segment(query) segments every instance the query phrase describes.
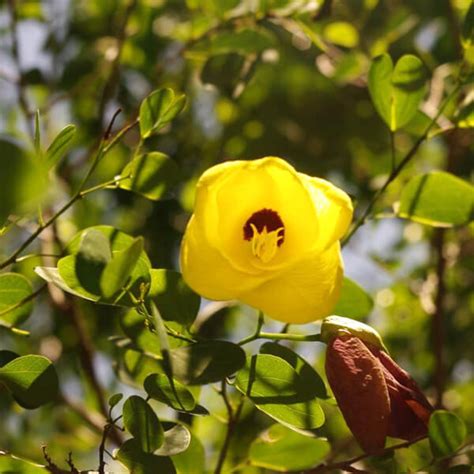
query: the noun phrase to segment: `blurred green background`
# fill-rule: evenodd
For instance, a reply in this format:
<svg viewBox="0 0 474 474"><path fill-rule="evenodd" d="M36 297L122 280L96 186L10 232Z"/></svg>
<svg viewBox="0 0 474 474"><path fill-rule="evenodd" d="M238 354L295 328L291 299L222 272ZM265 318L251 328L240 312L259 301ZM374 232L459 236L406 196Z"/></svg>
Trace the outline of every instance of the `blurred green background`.
<svg viewBox="0 0 474 474"><path fill-rule="evenodd" d="M207 167L227 159L252 159L270 155L284 157L300 171L329 179L349 193L360 211L391 170L390 133L372 105L367 87L367 73L372 57L388 51L394 60L409 52L420 57L429 71L430 89L420 109L432 117L458 71L461 57L460 28L470 0L338 0L322 2L290 0L138 0L134 1L26 0L0 4L0 155L6 156L12 140L26 150L32 149L34 113L39 108L42 146L46 147L65 124L77 125L75 142L46 187L33 193L33 200L45 192L43 200L46 215L59 207L79 184L95 147L117 109L121 108L114 131L135 119L142 99L157 87L169 87L188 96L185 110L156 136L146 140L144 150L165 152L178 163L183 181L157 203L123 190L101 191L80 201L59 219L51 231L63 245L81 228L107 223L135 236L142 235L154 268L176 268L180 241L192 207L195 181ZM442 168L470 181L474 170L474 144L472 128L454 128L458 108L472 100L474 91L466 87L455 105L450 105L437 124L450 130L425 142L412 162L377 204L377 217L362 227L344 250L346 274L368 291L375 305L366 321L380 331L394 359L410 371L433 401L437 397L433 343L433 315L436 310L437 262L442 255L445 292L443 301L444 365L444 406L462 416L472 434L474 429L474 244L472 226L441 230L393 217L392 205L399 199L403 184L416 173ZM64 403L29 411L18 409L0 385L0 448L41 462L41 444L60 465L71 450L77 467L85 469L95 465L100 436ZM0 328L0 349L44 354L57 365L63 396L93 414L98 404L84 368L77 326L45 292L35 302L33 313L23 327L32 332L29 338L18 337ZM89 340L92 360L105 393L140 391L121 375L122 357L108 337L122 333L120 310L76 300L80 323ZM251 333L257 321L253 309L242 307L215 307L203 301L201 335L237 340ZM205 447L209 473L223 438L225 406L211 387L203 387L200 400L214 415L193 420L193 431ZM249 444L271 420L247 405L229 455L229 465L244 461ZM91 180L91 185L113 179L127 163L140 137L135 127L100 165ZM333 441L336 455L346 458L358 452L336 407L327 405L328 422L319 432ZM373 472L414 472L427 462L427 443L396 454L399 471L392 471L393 465L372 465ZM0 255L8 256L32 229L31 219L21 219L0 235ZM421 134L424 121L418 116L395 137L396 154L401 158ZM294 347L323 374L323 345L303 343ZM15 265L13 270L30 277L36 289L41 283L32 268L45 262L33 257ZM48 234L27 251L53 253L60 250ZM2 186L7 186L13 173L5 166L0 171ZM273 471L245 466L244 473ZM267 321L266 329L281 330L281 325Z"/></svg>

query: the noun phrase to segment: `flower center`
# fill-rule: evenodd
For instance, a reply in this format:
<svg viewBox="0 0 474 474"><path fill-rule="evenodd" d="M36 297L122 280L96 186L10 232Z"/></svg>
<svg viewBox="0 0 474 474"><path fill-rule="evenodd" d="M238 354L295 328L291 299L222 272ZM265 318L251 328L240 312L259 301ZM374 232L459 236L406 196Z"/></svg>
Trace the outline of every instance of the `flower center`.
<svg viewBox="0 0 474 474"><path fill-rule="evenodd" d="M262 209L252 214L243 227L244 240L251 241L252 254L265 263L269 262L275 255L278 248L283 244L285 236L285 229L284 224L278 213L270 209Z"/></svg>

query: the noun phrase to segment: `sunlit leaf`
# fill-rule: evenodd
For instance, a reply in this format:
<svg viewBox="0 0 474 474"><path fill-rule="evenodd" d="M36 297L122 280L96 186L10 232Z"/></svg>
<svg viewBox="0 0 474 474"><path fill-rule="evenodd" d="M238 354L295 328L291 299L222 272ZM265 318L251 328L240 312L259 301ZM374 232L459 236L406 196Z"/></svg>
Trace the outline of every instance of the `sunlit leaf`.
<svg viewBox="0 0 474 474"><path fill-rule="evenodd" d="M433 171L426 174L415 176L403 188L397 213L400 217L407 218L425 224L437 227L449 227L455 225L467 224L473 217L474 205L474 187L467 182L449 173L442 171Z"/></svg>
<svg viewBox="0 0 474 474"><path fill-rule="evenodd" d="M162 446L154 453L161 456L172 456L183 452L187 450L191 441L191 434L185 425L166 422L164 422L165 433L164 434L164 441Z"/></svg>
<svg viewBox="0 0 474 474"><path fill-rule="evenodd" d="M412 119L416 113L425 93L426 79L426 70L420 59L412 55L406 55L401 57L394 67L391 59L388 53L374 58L369 73L368 84L371 97L377 111L393 132L400 129Z"/></svg>
<svg viewBox="0 0 474 474"><path fill-rule="evenodd" d="M356 319L362 319L368 316L372 309L374 304L372 299L368 293L366 293L364 289L351 279L344 277L341 290L341 295L335 307L332 312L333 314Z"/></svg>
<svg viewBox="0 0 474 474"><path fill-rule="evenodd" d="M313 438L299 434L281 425L274 424L256 440L252 443L249 453L249 458L252 465L279 472L300 471L308 469L315 466L323 460L330 452L330 445L327 440Z"/></svg>
<svg viewBox="0 0 474 474"><path fill-rule="evenodd" d="M33 291L31 284L27 278L22 275L14 273L5 273L0 275L0 320L12 326L19 325L27 319L32 310L33 306L32 300L22 304L23 300L31 295Z"/></svg>
<svg viewBox="0 0 474 474"><path fill-rule="evenodd" d="M185 95L176 96L172 89L167 88L163 89L159 89L153 92L142 101L139 114L140 130L142 138L146 138L159 131L164 126L168 124L184 107L186 100Z"/></svg>
<svg viewBox="0 0 474 474"><path fill-rule="evenodd" d="M463 421L456 414L443 410L437 410L431 416L429 422L428 430L430 446L434 456L438 458L451 455L455 453L460 448L464 441L467 433L466 427Z"/></svg>
<svg viewBox="0 0 474 474"><path fill-rule="evenodd" d="M45 154L46 164L49 169L56 166L65 155L72 146L74 137L76 133L76 128L73 124L69 124L63 128L53 140L47 149Z"/></svg>
<svg viewBox="0 0 474 474"><path fill-rule="evenodd" d="M138 156L126 165L121 174L123 177L130 176L129 178L121 180L119 183L120 188L133 191L151 200L158 200L162 198L170 188L178 182L179 176L179 170L175 162L166 155L158 152L152 152Z"/></svg>
<svg viewBox="0 0 474 474"><path fill-rule="evenodd" d="M298 354L289 348L280 344L272 342L266 342L260 348L260 354L271 354L287 361L304 381L307 387L316 397L323 399L329 398L326 387L322 379L313 367Z"/></svg>
<svg viewBox="0 0 474 474"><path fill-rule="evenodd" d="M351 23L338 21L327 24L323 31L323 34L326 40L330 42L344 47L352 48L358 45L359 39L359 35L357 30Z"/></svg>
<svg viewBox="0 0 474 474"><path fill-rule="evenodd" d="M302 430L308 430L319 427L324 423L324 414L317 400L314 392L297 373L291 365L279 357L267 354L261 354L248 357L245 367L238 372L236 378L236 387L252 401L257 408L279 422L293 429Z"/></svg>
<svg viewBox="0 0 474 474"><path fill-rule="evenodd" d="M35 355L26 355L12 360L0 368L0 383L3 383L12 393L17 402L25 408L32 409L53 401L55 400L58 390L58 380L56 372L51 362L46 357Z"/></svg>
<svg viewBox="0 0 474 474"><path fill-rule="evenodd" d="M124 287L131 276L143 251L143 237L138 237L131 243L129 247L121 251L114 252L111 259L106 265L100 277L100 286L103 296L108 299Z"/></svg>
<svg viewBox="0 0 474 474"><path fill-rule="evenodd" d="M175 271L162 269L152 269L150 273L151 277L151 285L149 293L149 297L153 299L157 306L163 319L169 321L175 321L183 325L188 326L194 322L200 307L200 296L193 291L184 281L180 273Z"/></svg>

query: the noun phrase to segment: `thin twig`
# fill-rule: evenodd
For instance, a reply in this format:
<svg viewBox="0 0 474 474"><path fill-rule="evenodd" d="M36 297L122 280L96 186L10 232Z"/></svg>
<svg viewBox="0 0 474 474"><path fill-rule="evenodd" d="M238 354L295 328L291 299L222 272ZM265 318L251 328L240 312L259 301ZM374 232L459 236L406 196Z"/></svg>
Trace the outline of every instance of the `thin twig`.
<svg viewBox="0 0 474 474"><path fill-rule="evenodd" d="M337 470L344 470L350 472L370 472L366 471L355 470L351 465L368 458L372 455L365 453L360 455L344 461L327 464L322 464L306 472L306 474L316 474L329 473L333 472ZM385 448L382 452L378 453L378 456L386 456L395 452L396 450L406 448L426 438L426 436L421 436L409 441L408 441Z"/></svg>
<svg viewBox="0 0 474 474"><path fill-rule="evenodd" d="M445 388L445 372L443 351L444 341L444 302L446 289L444 280L446 265L446 259L443 253L445 234L445 229L436 229L433 240L433 247L436 254L436 265L437 287L435 297L435 310L432 319L433 350L435 358L435 364L434 379L436 390L436 397L435 408L442 408L443 404L443 396Z"/></svg>
<svg viewBox="0 0 474 474"><path fill-rule="evenodd" d="M233 434L238 423L243 406L244 402L244 398L243 395L236 409L234 411L232 408L229 401L227 400L226 406L228 410L228 418L226 430L226 433L223 444L219 453L217 464L215 469L214 474L220 474L224 465L225 461ZM225 389L221 393L224 399L227 395Z"/></svg>
<svg viewBox="0 0 474 474"><path fill-rule="evenodd" d="M369 202L366 208L357 220L349 232L342 241L342 245L346 245L358 229L363 225L370 214L375 204L384 193L388 186L397 178L400 173L415 155L421 145L426 139L430 131L437 121L451 100L460 89L461 85L458 84L449 95L448 95L436 114L426 128L424 132L416 141L412 147L398 165L394 167L382 187L377 190Z"/></svg>

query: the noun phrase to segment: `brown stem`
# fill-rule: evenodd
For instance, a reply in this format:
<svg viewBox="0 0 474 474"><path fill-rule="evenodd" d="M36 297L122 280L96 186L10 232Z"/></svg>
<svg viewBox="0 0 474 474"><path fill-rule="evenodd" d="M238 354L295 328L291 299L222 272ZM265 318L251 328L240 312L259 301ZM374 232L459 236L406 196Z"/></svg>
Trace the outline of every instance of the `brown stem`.
<svg viewBox="0 0 474 474"><path fill-rule="evenodd" d="M221 393L228 412L228 419L225 438L223 444L219 453L218 461L215 469L214 474L220 474L222 470L235 429L238 423L243 406L244 401L244 397L242 397L236 409L234 410L228 399L226 388L226 383L224 380L222 383L222 389Z"/></svg>
<svg viewBox="0 0 474 474"><path fill-rule="evenodd" d="M433 247L436 254L436 264L437 286L435 297L435 310L432 319L432 327L433 349L435 360L435 365L434 378L436 390L436 400L435 404L436 408L441 408L443 404L443 396L445 389L445 372L443 351L444 341L444 304L446 289L444 280L446 265L446 259L443 253L445 234L445 229L436 229L433 240Z"/></svg>

